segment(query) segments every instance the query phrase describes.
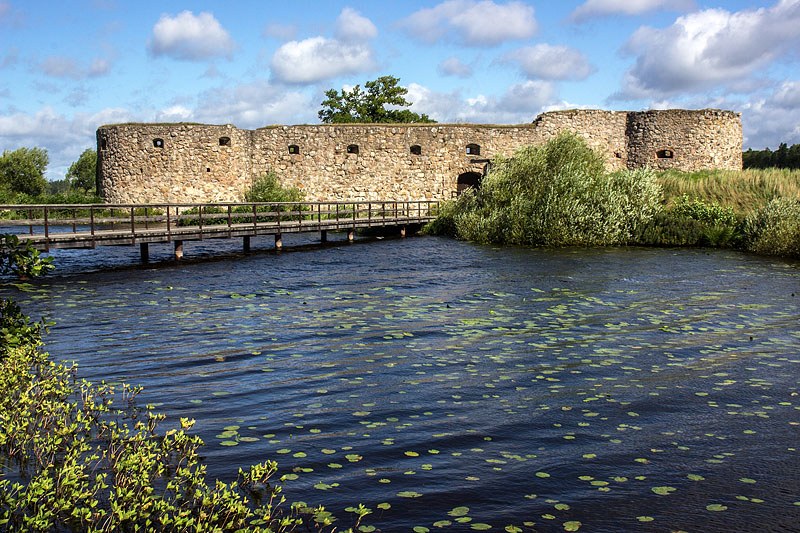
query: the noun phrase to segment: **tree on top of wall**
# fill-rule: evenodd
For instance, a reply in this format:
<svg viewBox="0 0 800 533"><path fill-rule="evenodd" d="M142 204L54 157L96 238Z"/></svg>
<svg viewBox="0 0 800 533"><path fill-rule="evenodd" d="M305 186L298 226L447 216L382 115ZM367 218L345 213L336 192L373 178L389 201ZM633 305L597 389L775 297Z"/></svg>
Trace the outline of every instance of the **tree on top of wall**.
<svg viewBox="0 0 800 533"><path fill-rule="evenodd" d="M405 99L408 89L398 85L400 79L392 76L384 76L372 81L365 82L366 93L361 88L358 84L349 91L342 89L340 93L334 89L330 89L325 93L326 99L321 103L322 108L317 115L323 123L431 123L436 121L431 119L425 114L418 114L406 109L388 109L384 106L407 107L412 104Z"/></svg>

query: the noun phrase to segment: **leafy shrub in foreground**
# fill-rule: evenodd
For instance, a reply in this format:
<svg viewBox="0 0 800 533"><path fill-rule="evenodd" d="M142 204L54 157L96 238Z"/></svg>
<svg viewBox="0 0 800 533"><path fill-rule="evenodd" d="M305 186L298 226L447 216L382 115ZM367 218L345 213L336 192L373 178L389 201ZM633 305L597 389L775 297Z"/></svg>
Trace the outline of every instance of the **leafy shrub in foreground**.
<svg viewBox="0 0 800 533"><path fill-rule="evenodd" d="M195 421L181 418L180 427L161 434L155 431L165 415L137 409L134 399L141 389L123 385L120 392L105 384L98 386L76 379L76 367L53 363L40 349L40 325L30 323L13 300L2 300L0 324L3 336L0 348L0 457L0 531L259 531L328 530L335 518L321 507L312 510L303 503L294 504L284 513L277 508L284 501L281 485L268 482L278 466L270 461L241 470L237 482L208 484L198 451L203 441L186 433ZM25 252L4 246L0 248L0 261L4 272L13 272L19 259L25 259ZM348 509L356 515L355 527L371 510L362 505ZM112 405L115 398L126 407L121 409ZM17 242L4 235L3 242Z"/></svg>
<svg viewBox="0 0 800 533"><path fill-rule="evenodd" d="M441 215L427 230L454 234L458 238L484 243L558 246L624 244L631 240L637 229L651 219L660 209L662 193L653 173L647 169L606 174L602 157L594 153L579 136L563 133L541 146L531 146L520 149L510 158L497 158L479 190L466 191L450 206L443 208Z"/></svg>
<svg viewBox="0 0 800 533"><path fill-rule="evenodd" d="M122 385L121 400L129 409L122 410L111 407L116 390L106 384L98 386L75 379L75 368L56 364L33 346L21 346L10 350L0 365L0 385L5 393L0 398L0 451L4 460L4 474L15 471L14 481L0 478L0 529L19 531L73 530L78 531L228 531L246 528L250 531L286 531L306 522L300 511L321 517L319 527L330 521L323 510L295 509L283 516L275 509L283 500L280 483L271 485L268 480L276 470L275 462L266 462L240 471L237 483L208 485L198 452L203 441L186 433L194 421L181 418L181 427L159 434L156 430L165 415L135 410L134 397L141 390Z"/></svg>
<svg viewBox="0 0 800 533"><path fill-rule="evenodd" d="M785 198L773 200L766 206L748 217L745 222L743 231L744 249L761 254L800 258L800 201Z"/></svg>

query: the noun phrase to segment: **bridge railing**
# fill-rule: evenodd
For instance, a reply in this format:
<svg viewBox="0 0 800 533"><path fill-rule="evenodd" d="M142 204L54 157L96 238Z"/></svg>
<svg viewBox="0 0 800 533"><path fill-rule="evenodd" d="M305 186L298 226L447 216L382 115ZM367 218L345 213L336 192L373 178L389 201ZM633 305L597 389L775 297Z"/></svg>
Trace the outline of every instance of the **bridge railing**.
<svg viewBox="0 0 800 533"><path fill-rule="evenodd" d="M132 244L157 236L164 240L232 236L236 234L252 234L344 229L360 227L381 226L428 221L438 214L439 202L434 200L415 201L380 201L376 202L342 201L320 202L176 203L126 204L42 204L0 205L0 225L43 245L47 249L52 240L79 239L89 240L93 248L95 239L127 239Z"/></svg>

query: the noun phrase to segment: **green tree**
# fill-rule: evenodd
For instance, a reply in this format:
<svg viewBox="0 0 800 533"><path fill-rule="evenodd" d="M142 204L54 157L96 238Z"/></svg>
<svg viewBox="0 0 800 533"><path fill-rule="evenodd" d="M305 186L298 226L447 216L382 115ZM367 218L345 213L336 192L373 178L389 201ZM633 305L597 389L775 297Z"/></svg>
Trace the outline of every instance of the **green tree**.
<svg viewBox="0 0 800 533"><path fill-rule="evenodd" d="M326 99L321 103L322 108L317 115L323 123L429 123L436 122L426 115L414 113L407 109L388 109L384 106L408 107L412 104L405 99L408 89L398 85L400 79L392 76L384 76L372 81L365 82L366 93L357 84L350 92L343 89L338 93L334 88L325 92Z"/></svg>
<svg viewBox="0 0 800 533"><path fill-rule="evenodd" d="M92 191L95 189L97 162L97 152L93 149L87 149L79 156L78 160L72 163L66 175L70 182L71 188L86 191Z"/></svg>
<svg viewBox="0 0 800 533"><path fill-rule="evenodd" d="M0 158L0 186L6 187L12 191L37 196L43 194L47 186L47 181L44 176L49 160L47 150L36 147L32 148L23 148L13 151L5 150Z"/></svg>

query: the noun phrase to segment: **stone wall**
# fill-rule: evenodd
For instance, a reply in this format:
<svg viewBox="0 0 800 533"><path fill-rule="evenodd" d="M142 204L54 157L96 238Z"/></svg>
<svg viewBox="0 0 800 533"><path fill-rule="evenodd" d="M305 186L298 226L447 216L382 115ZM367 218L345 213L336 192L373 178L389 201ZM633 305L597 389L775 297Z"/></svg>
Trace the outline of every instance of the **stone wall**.
<svg viewBox="0 0 800 533"><path fill-rule="evenodd" d="M604 156L608 170L649 167L688 170L708 168L741 169L742 138L740 116L734 112L713 110L685 111L612 112L593 110L572 110L541 114L532 124L511 126L451 124L372 124L272 126L254 130L241 130L230 125L218 126L195 124L127 124L104 126L97 130L98 154L98 189L106 202L125 203L238 201L255 178L273 169L284 185L300 187L307 200L405 200L450 198L458 187L459 177L466 178L469 173L483 174L488 159L500 154L509 155L522 146L541 143L565 130L582 135L590 146Z"/></svg>

